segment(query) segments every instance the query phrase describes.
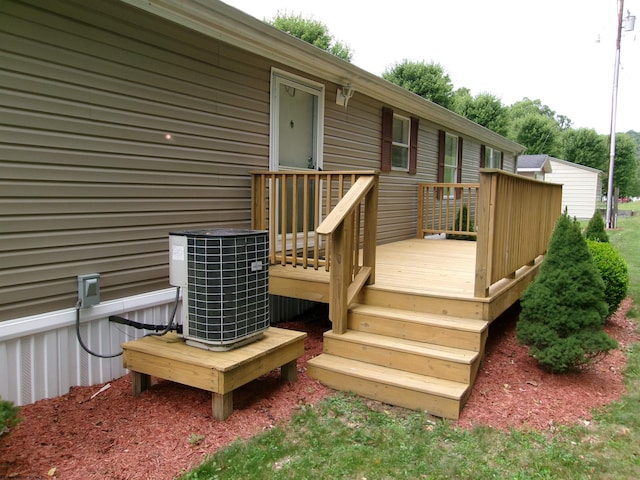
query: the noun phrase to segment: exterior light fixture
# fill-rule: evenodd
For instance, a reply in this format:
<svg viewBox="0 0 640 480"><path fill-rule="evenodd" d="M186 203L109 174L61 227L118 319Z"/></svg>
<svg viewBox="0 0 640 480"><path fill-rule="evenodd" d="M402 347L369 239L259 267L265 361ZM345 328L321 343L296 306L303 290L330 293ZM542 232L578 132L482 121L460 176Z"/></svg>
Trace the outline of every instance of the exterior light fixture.
<svg viewBox="0 0 640 480"><path fill-rule="evenodd" d="M353 95L355 91L351 83L344 86L338 87L336 94L336 104L343 106L346 108L348 103L350 99Z"/></svg>

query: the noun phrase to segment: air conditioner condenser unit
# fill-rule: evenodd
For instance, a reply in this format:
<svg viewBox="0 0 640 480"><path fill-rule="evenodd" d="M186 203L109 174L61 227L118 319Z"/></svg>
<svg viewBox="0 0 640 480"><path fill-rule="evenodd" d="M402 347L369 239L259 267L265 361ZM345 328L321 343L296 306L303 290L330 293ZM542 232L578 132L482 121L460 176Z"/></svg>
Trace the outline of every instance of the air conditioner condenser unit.
<svg viewBox="0 0 640 480"><path fill-rule="evenodd" d="M268 258L269 250L267 231L232 229L211 229L173 232L169 234L169 256L170 284L182 289L182 312L183 336L187 344L211 350L228 350L258 340L270 324L268 284Z"/></svg>

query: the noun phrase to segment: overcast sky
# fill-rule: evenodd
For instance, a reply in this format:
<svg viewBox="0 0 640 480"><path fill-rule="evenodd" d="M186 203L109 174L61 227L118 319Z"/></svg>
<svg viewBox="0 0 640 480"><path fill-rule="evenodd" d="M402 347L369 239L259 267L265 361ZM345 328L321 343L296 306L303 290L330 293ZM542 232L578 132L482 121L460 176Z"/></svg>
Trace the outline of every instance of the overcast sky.
<svg viewBox="0 0 640 480"><path fill-rule="evenodd" d="M593 128L600 133L608 134L610 130L618 4L616 0L397 0L385 3L326 0L223 0L229 4L261 20L273 18L279 12L294 13L323 22L336 39L348 45L354 54L352 63L376 75L404 59L440 63L449 75L455 88L468 87L474 95L484 92L493 93L507 106L524 98L539 99L559 114L570 117L574 128ZM640 129L640 0L625 0L624 9L639 17L634 32L623 33L618 95L617 132Z"/></svg>

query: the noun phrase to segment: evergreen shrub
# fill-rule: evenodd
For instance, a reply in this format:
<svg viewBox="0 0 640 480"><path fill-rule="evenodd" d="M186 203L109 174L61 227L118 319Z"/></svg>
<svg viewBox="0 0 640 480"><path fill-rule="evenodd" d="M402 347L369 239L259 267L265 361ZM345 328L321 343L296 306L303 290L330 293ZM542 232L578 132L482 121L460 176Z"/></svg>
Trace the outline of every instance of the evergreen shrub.
<svg viewBox="0 0 640 480"><path fill-rule="evenodd" d="M549 244L547 253L537 276L521 296L521 311L516 331L517 340L529 347L529 352L543 369L556 373L572 371L590 363L597 357L616 347L617 343L603 331L608 309L604 296L604 283L594 263L578 223L571 220L566 212L558 218Z"/></svg>
<svg viewBox="0 0 640 480"><path fill-rule="evenodd" d="M457 212L454 225L454 228L460 228L461 231L475 231L474 223L473 218L469 218L468 209L466 205L462 205L464 206ZM445 237L448 239L464 240L468 240L475 241L476 237L471 235L457 234L449 234ZM467 228L467 221L469 226Z"/></svg>
<svg viewBox="0 0 640 480"><path fill-rule="evenodd" d="M21 420L18 415L19 411L19 407L15 407L12 402L6 401L0 397L0 436L8 432L10 428L18 424Z"/></svg>
<svg viewBox="0 0 640 480"><path fill-rule="evenodd" d="M604 283L605 300L608 305L608 317L616 312L622 301L626 298L629 282L628 266L617 250L612 244L591 240L586 240L594 262L599 272Z"/></svg>
<svg viewBox="0 0 640 480"><path fill-rule="evenodd" d="M597 209L589 221L585 231L585 235L586 239L598 241L603 242L609 242L608 236L605 230L605 223L600 213Z"/></svg>

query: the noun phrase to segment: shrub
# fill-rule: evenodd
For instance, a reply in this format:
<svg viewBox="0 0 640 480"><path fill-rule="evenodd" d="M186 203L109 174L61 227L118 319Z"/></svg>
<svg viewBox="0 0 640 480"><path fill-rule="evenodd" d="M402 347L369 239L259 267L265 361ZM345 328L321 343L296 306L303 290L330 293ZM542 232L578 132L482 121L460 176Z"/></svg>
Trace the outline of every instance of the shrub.
<svg viewBox="0 0 640 480"><path fill-rule="evenodd" d="M604 292L605 300L608 305L608 317L616 312L621 303L626 296L629 283L629 276L627 264L613 245L592 240L586 240L594 262L599 272L604 283Z"/></svg>
<svg viewBox="0 0 640 480"><path fill-rule="evenodd" d="M597 209L594 214L588 223L587 227L585 231L585 235L586 239L591 240L602 242L609 242L608 236L605 230L605 223L599 211Z"/></svg>
<svg viewBox="0 0 640 480"><path fill-rule="evenodd" d="M596 357L616 347L616 342L603 331L608 309L604 296L604 284L594 263L578 223L571 220L565 212L557 221L549 245L547 253L536 278L522 295L520 316L516 331L518 341L529 346L529 354L535 358L543 369L557 373L571 371L589 363Z"/></svg>
<svg viewBox="0 0 640 480"><path fill-rule="evenodd" d="M455 228L460 228L461 231L474 231L475 229L473 221L473 218L469 218L467 205L464 205L456 214L455 222L453 226ZM471 235L453 234L449 234L445 237L448 239L464 240L468 240L475 241L476 237ZM466 226L468 221L468 227Z"/></svg>
<svg viewBox="0 0 640 480"><path fill-rule="evenodd" d="M19 407L15 407L12 402L6 401L0 397L0 436L9 431L10 428L18 424L21 420L18 415Z"/></svg>

